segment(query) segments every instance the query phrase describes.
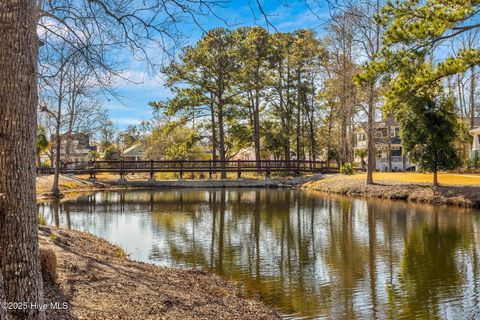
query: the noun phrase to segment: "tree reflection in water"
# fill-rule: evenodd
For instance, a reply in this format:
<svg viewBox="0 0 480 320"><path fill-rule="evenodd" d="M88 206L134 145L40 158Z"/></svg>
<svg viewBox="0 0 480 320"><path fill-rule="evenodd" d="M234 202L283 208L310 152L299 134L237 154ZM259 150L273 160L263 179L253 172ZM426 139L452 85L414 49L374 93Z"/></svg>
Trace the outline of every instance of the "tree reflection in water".
<svg viewBox="0 0 480 320"><path fill-rule="evenodd" d="M480 314L478 272L479 211L462 209L429 207L389 201L371 201L324 195L289 189L265 190L238 189L186 190L101 192L82 195L73 200L39 204L39 213L48 224L88 231L120 245L135 259L170 266L205 268L240 282L245 295L259 298L292 317L323 317L345 319L362 318L455 318L459 316L473 318Z"/></svg>

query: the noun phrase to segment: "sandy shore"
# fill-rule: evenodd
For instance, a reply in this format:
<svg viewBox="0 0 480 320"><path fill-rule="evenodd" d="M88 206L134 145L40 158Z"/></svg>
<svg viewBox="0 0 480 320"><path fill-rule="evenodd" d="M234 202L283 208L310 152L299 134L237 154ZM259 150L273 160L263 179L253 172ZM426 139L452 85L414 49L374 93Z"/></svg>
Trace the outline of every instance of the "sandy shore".
<svg viewBox="0 0 480 320"><path fill-rule="evenodd" d="M121 249L101 239L85 233L41 226L39 231L41 248L50 248L55 251L58 262L58 283L45 282L45 294L46 302L68 303L68 308L64 310L47 310L47 319L53 320L84 319L244 319L279 319L281 315L259 302L241 298L237 292L235 285L213 274L204 271L167 268L136 262L129 260Z"/></svg>
<svg viewBox="0 0 480 320"><path fill-rule="evenodd" d="M480 208L480 186L472 186L442 185L438 187L432 187L431 185L418 183L403 183L395 181L387 181L383 180L376 184L367 186L363 180L358 179L354 179L350 176L345 176L339 174L316 181L308 182L302 185L301 188L328 193L341 194L351 196L367 197L410 201L418 203L424 203L436 205L449 205L470 208Z"/></svg>

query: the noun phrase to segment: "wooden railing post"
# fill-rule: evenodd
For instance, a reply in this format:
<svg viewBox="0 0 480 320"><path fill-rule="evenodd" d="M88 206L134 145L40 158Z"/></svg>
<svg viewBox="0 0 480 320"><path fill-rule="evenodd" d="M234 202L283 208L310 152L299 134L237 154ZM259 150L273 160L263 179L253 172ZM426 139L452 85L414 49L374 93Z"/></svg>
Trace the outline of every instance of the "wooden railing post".
<svg viewBox="0 0 480 320"><path fill-rule="evenodd" d="M212 179L212 160L210 160L209 163L209 179Z"/></svg>
<svg viewBox="0 0 480 320"><path fill-rule="evenodd" d="M180 179L183 179L183 160L180 160Z"/></svg>
<svg viewBox="0 0 480 320"><path fill-rule="evenodd" d="M120 179L123 179L124 177L124 163L123 159L121 159L120 166Z"/></svg>
<svg viewBox="0 0 480 320"><path fill-rule="evenodd" d="M268 158L266 161L266 178L270 178L270 161Z"/></svg>
<svg viewBox="0 0 480 320"><path fill-rule="evenodd" d="M241 177L241 167L240 160L237 160L237 178L240 179Z"/></svg>
<svg viewBox="0 0 480 320"><path fill-rule="evenodd" d="M153 167L154 169L154 163L152 159L150 161L150 180L154 180L154 172Z"/></svg>

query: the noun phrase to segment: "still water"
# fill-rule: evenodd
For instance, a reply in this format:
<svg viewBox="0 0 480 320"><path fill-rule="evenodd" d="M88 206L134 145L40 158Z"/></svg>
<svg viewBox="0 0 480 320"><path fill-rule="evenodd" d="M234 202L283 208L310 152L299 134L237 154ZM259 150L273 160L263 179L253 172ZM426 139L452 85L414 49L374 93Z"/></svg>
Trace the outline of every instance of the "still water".
<svg viewBox="0 0 480 320"><path fill-rule="evenodd" d="M194 190L187 189L172 191L131 191L99 192L80 196L74 200L39 204L39 214L49 224L90 232L122 247L134 259L166 266L205 268L241 283L246 296L258 298L282 312L286 318L307 319L327 318L342 319L438 319L480 319L480 211L452 208L422 206L390 201L370 201L285 189L264 190L240 189Z"/></svg>

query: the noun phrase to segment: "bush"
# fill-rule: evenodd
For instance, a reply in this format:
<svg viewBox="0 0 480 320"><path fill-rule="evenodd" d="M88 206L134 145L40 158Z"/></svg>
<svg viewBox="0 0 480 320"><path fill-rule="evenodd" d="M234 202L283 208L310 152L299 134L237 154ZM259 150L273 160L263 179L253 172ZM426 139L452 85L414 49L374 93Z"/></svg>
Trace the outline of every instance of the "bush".
<svg viewBox="0 0 480 320"><path fill-rule="evenodd" d="M55 253L53 249L47 248L40 248L40 252L41 268L43 279L45 281L49 281L53 283L55 283L56 282L58 277L57 272L57 258Z"/></svg>
<svg viewBox="0 0 480 320"><path fill-rule="evenodd" d="M353 168L351 163L346 163L340 167L340 173L345 175L349 175L353 174Z"/></svg>

